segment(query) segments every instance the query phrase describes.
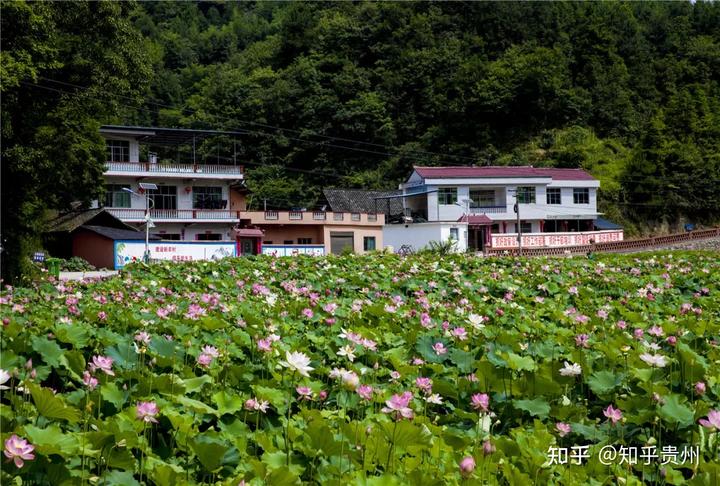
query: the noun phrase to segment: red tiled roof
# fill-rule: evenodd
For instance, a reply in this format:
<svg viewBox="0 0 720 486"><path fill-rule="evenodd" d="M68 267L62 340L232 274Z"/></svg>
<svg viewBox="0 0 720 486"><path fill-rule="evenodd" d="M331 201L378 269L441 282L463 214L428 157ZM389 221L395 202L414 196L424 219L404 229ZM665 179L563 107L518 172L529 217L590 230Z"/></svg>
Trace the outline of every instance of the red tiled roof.
<svg viewBox="0 0 720 486"><path fill-rule="evenodd" d="M484 214L479 215L463 215L457 222L466 222L472 225L483 225L492 224L493 222L489 217Z"/></svg>
<svg viewBox="0 0 720 486"><path fill-rule="evenodd" d="M422 178L511 178L540 177L551 178L554 180L597 180L582 169L542 168L536 168L529 166L482 166L480 167L414 167L414 169Z"/></svg>

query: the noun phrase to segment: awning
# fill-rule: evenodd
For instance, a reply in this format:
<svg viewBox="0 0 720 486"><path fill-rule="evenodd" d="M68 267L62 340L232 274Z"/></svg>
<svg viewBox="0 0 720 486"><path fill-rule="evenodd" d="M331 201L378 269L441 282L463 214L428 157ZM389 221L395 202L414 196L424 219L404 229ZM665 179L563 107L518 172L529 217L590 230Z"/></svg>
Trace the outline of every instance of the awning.
<svg viewBox="0 0 720 486"><path fill-rule="evenodd" d="M246 228L242 228L240 229L235 229L234 232L236 237L263 237L264 234L262 230L258 229Z"/></svg>
<svg viewBox="0 0 720 486"><path fill-rule="evenodd" d="M470 225L492 225L494 221L484 214L479 215L463 215L457 222L466 222Z"/></svg>
<svg viewBox="0 0 720 486"><path fill-rule="evenodd" d="M622 229L622 227L608 220L601 218L597 218L594 222L595 230L617 230Z"/></svg>

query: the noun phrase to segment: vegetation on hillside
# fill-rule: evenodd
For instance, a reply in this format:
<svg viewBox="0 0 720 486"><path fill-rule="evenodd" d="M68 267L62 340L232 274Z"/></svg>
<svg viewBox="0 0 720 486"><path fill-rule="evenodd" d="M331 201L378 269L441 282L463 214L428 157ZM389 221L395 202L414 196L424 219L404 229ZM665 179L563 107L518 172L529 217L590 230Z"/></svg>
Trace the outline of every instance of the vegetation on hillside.
<svg viewBox="0 0 720 486"><path fill-rule="evenodd" d="M408 175L411 165L525 164L587 168L602 179L601 211L638 232L685 221L712 223L720 218L720 3L696 2L356 3L300 3L148 2L124 4L3 2L3 216L5 228L27 237L38 230L27 227L43 206L66 207L75 199L86 203L100 185L101 147L94 128L105 122L242 130L238 159L248 167L248 182L259 200L266 198L273 207L313 206L326 186L391 188ZM216 153L214 140L199 153ZM83 152L75 152L80 140L90 143Z"/></svg>

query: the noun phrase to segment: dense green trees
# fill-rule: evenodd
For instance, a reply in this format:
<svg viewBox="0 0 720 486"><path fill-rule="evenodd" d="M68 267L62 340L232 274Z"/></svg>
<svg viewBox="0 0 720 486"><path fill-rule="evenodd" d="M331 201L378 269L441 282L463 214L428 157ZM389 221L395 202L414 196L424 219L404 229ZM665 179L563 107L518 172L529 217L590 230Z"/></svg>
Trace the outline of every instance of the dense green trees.
<svg viewBox="0 0 720 486"><path fill-rule="evenodd" d="M177 108L159 113L150 121L158 123L204 124L251 131L243 142L243 156L251 165L248 179L255 190L278 205L311 203L321 185L349 185L363 187L394 187L414 164L463 164L530 163L589 168L603 180L602 209L634 230L633 222L654 225L686 219L708 223L718 218L717 116L720 63L720 7L715 3L595 3L480 3L472 4L398 3L182 4L144 4L135 22L165 55L157 74L164 86L152 91L159 100ZM276 186L283 192L271 200Z"/></svg>
<svg viewBox="0 0 720 486"><path fill-rule="evenodd" d="M248 166L248 181L256 195L254 202L281 206L314 204L323 186L394 188L414 164L444 165L522 163L589 168L602 179L601 209L633 230L688 220L708 223L720 219L720 175L718 141L720 85L720 5L716 2L667 2L299 3L147 2L136 4L22 4L3 1L3 174L12 169L7 194L28 193L19 211L3 209L5 227L33 220L42 205L65 207L71 199L87 200L97 191L99 144L93 127L107 121L165 126L210 127L247 131L240 143L239 159ZM90 87L88 92L50 83L49 78ZM24 84L28 82L56 87L61 92L49 92Z"/></svg>
<svg viewBox="0 0 720 486"><path fill-rule="evenodd" d="M123 118L132 119L133 113L122 107L115 95L137 96L143 92L146 80L150 77L141 37L127 19L129 5L118 3L87 2L83 3L2 2L2 229L2 270L5 277L17 276L27 263L27 253L41 248L38 238L48 208L69 209L75 202L87 206L101 191L105 145L98 132L100 122ZM76 89L74 85L90 88Z"/></svg>

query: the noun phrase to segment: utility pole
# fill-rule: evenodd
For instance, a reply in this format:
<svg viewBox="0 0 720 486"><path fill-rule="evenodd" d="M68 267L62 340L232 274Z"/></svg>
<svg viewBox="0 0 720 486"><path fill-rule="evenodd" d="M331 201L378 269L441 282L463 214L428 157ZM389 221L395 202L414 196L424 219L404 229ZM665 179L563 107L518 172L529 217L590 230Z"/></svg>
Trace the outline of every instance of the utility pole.
<svg viewBox="0 0 720 486"><path fill-rule="evenodd" d="M267 199L265 198L263 200L264 206L264 210L266 213L267 209Z"/></svg>
<svg viewBox="0 0 720 486"><path fill-rule="evenodd" d="M519 190L516 189L515 192L516 202L514 206L514 210L516 214L516 224L518 247L518 255L522 257L522 237L521 224L520 211Z"/></svg>

